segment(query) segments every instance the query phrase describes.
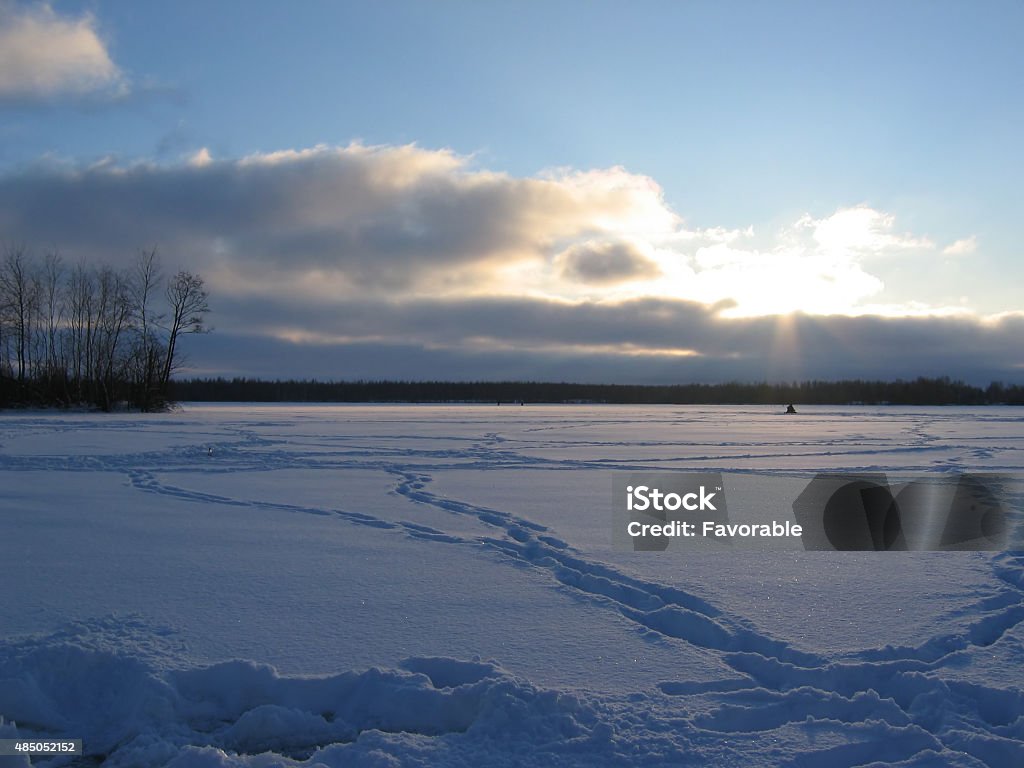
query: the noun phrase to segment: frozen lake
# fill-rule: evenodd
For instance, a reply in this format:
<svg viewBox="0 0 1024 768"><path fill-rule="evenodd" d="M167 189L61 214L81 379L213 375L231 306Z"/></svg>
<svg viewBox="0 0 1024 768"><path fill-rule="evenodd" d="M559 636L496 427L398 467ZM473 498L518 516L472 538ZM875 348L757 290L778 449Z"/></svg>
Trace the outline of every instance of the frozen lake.
<svg viewBox="0 0 1024 768"><path fill-rule="evenodd" d="M698 552L681 556L613 549L609 509L615 472L708 470L750 475L744 503L760 505L819 470L919 473L1024 471L1024 409L805 407L793 418L772 407L403 405L289 406L191 404L170 415L0 412L0 737L53 735L84 739L86 752L108 765L630 765L907 765L1003 766L1024 764L1024 555L979 553Z"/></svg>

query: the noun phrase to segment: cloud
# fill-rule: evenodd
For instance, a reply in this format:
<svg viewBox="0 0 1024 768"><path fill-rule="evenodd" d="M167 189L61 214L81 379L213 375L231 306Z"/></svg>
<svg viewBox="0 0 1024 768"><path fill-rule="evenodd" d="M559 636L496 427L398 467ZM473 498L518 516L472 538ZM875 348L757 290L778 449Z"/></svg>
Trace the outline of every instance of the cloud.
<svg viewBox="0 0 1024 768"><path fill-rule="evenodd" d="M960 256L972 254L977 250L977 241L976 236L972 236L957 240L943 249L942 254L950 256Z"/></svg>
<svg viewBox="0 0 1024 768"><path fill-rule="evenodd" d="M752 229L692 228L670 207L655 180L619 167L586 171L559 169L522 179L473 167L473 160L447 150L353 144L256 154L240 159L216 159L204 148L176 164L124 163L111 159L86 167L51 164L0 177L0 229L6 237L29 243L51 243L77 257L127 260L140 247L156 244L173 259L202 270L216 290L253 295L281 291L343 298L364 295L539 295L566 300L633 298L643 296L734 303L733 315L751 315L795 311L856 313L865 301L880 299L885 283L873 267L908 250L930 247L927 238L895 232L893 215L863 206L839 210L819 220L806 215L785 230L756 237Z"/></svg>
<svg viewBox="0 0 1024 768"><path fill-rule="evenodd" d="M262 153L239 159L218 159L202 148L172 164L107 160L88 166L52 163L0 175L0 233L6 241L58 248L72 264L80 259L127 267L141 247L157 245L168 267L197 270L208 280L218 339L196 339L194 361L204 370L272 375L468 377L560 378L592 381L699 380L858 376L977 375L995 372L1018 380L1024 370L1024 325L1017 314L989 321L962 313L944 315L926 302L888 302L878 268L916 251L936 249L927 237L899 231L893 215L865 206L838 209L824 217L803 216L779 232L691 227L668 205L654 180L616 167L582 172L562 168L524 179L475 167L473 159L446 150L353 144ZM263 340L265 353L245 356ZM275 361L266 372L257 357Z"/></svg>
<svg viewBox="0 0 1024 768"><path fill-rule="evenodd" d="M216 160L201 149L186 163L172 165L104 163L90 167L40 167L0 179L0 224L6 234L28 242L49 242L84 255L129 255L143 244L158 243L165 251L210 268L226 288L248 289L260 283L300 287L310 275L350 292L411 290L464 291L508 284L501 270L523 267L537 274L549 266L554 255L578 243L641 232L654 237L673 233L679 218L665 206L657 184L619 169L524 179L470 168L470 160L447 151L430 151L413 146L369 147L355 144L255 155L239 160Z"/></svg>
<svg viewBox="0 0 1024 768"><path fill-rule="evenodd" d="M240 327L195 340L190 356L197 370L213 374L279 376L285 371L329 378L373 378L538 379L619 383L741 380L746 381L854 378L889 379L947 375L983 384L994 379L1021 381L1024 374L1024 314L1014 314L987 321L972 317L774 316L727 318L716 308L694 302L659 300L567 303L541 299L511 298L443 301L349 302L340 307L305 305L283 299L260 306L229 301L218 311L246 317Z"/></svg>
<svg viewBox="0 0 1024 768"><path fill-rule="evenodd" d="M864 205L840 209L824 219L815 220L808 216L803 217L797 225L813 230L813 238L827 253L842 255L857 253L877 254L885 251L934 248L934 244L927 238L893 232L895 220L893 216Z"/></svg>
<svg viewBox="0 0 1024 768"><path fill-rule="evenodd" d="M826 217L816 218L806 213L779 233L777 239L767 245L752 243L753 231L735 232L698 247L694 256L695 270L690 283L696 289L689 295L717 299L732 298L736 305L730 312L735 316L751 316L799 311L821 314L862 314L885 309L886 313L903 314L919 313L923 305L917 299L905 299L901 302L867 303L882 295L886 284L877 271L909 254L934 251L935 245L929 238L895 231L895 217L891 214L863 205L838 209ZM933 306L930 311L940 315L947 309Z"/></svg>
<svg viewBox="0 0 1024 768"><path fill-rule="evenodd" d="M94 17L88 14L76 19L56 14L48 4L19 7L10 3L1 3L0 8L0 100L44 100L60 96L80 96L100 93L113 95L127 88L124 76L112 60L106 46L98 34Z"/></svg>
<svg viewBox="0 0 1024 768"><path fill-rule="evenodd" d="M738 247L721 243L699 248L694 258L699 268L694 278L703 295L732 298L737 304L731 311L733 315L755 315L784 313L794 311L827 314L842 312L852 314L860 302L879 293L884 287L882 280L866 271L857 259L804 244L777 247L767 250Z"/></svg>
<svg viewBox="0 0 1024 768"><path fill-rule="evenodd" d="M634 279L655 277L660 272L655 264L646 257L633 243L617 241L588 241L584 243L575 244L556 256L555 262L561 274L569 280L592 284L616 283Z"/></svg>
<svg viewBox="0 0 1024 768"><path fill-rule="evenodd" d="M212 156L207 147L203 147L189 156L188 163L190 166L200 168L210 164L213 160Z"/></svg>

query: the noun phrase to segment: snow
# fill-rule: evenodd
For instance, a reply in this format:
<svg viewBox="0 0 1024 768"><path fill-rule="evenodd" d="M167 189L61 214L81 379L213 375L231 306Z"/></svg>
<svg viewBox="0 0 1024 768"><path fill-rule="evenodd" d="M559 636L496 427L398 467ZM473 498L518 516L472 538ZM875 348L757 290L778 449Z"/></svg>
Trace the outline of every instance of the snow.
<svg viewBox="0 0 1024 768"><path fill-rule="evenodd" d="M1011 408L801 408L798 418L760 407L602 406L284 406L195 404L165 415L0 412L0 736L81 738L92 763L115 766L682 765L829 766L1004 766L1024 764L1024 557L1021 553L629 552L611 546L611 489L614 472L710 469L733 474L729 507L778 507L818 469L928 474L952 470L1020 473L1024 466L1024 412ZM68 758L33 758L33 764L66 765Z"/></svg>

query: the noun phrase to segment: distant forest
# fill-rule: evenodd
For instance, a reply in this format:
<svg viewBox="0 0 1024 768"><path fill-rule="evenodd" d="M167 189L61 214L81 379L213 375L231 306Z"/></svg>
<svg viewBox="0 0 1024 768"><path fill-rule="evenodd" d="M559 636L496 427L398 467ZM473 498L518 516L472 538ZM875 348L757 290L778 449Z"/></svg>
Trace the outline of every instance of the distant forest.
<svg viewBox="0 0 1024 768"><path fill-rule="evenodd" d="M268 381L248 378L175 380L170 383L169 396L180 401L249 402L366 402L441 403L474 402L515 405L521 403L694 404L831 404L956 405L1024 404L1024 387L995 382L984 388L943 377L890 382L854 380L842 381L812 381L785 384L743 383L658 385L629 385L523 382L367 381L341 382L324 382L313 380Z"/></svg>

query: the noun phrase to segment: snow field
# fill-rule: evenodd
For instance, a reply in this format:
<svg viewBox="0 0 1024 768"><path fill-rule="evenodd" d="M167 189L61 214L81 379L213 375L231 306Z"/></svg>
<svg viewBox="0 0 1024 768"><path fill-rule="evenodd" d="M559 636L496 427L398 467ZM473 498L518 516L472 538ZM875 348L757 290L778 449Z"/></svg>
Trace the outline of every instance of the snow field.
<svg viewBox="0 0 1024 768"><path fill-rule="evenodd" d="M1024 557L1011 553L739 553L668 558L610 548L611 472L706 469L757 474L743 494L766 503L817 469L906 471L987 470L1018 472L1024 467L1024 415L1012 409L804 409L796 421L762 408L395 406L200 406L164 415L0 414L0 580L6 591L0 610L0 735L81 737L92 762L110 765L825 765L994 766L1024 764Z"/></svg>

